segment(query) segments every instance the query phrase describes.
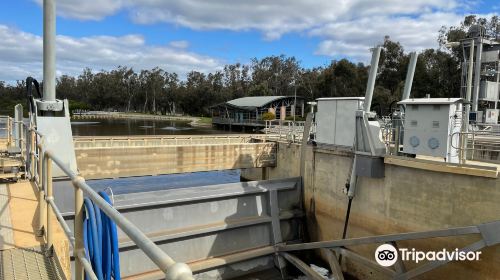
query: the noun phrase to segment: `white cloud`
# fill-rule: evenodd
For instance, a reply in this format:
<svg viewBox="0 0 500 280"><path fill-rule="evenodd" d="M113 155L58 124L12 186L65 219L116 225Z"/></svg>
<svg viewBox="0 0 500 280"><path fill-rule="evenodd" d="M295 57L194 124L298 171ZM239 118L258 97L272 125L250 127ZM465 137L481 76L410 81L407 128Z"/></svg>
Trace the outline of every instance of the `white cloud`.
<svg viewBox="0 0 500 280"><path fill-rule="evenodd" d="M255 29L263 32L266 38L275 39L287 32L300 31L327 23L380 15L409 15L438 10L450 10L459 6L461 0L414 0L410 1L390 0L375 1L371 0L276 0L272 1L266 0L241 1L229 0L181 0L88 0L84 1L76 0L57 0L58 14L67 17L82 19L101 19L106 16L112 15L122 10L128 12L131 18L137 23L146 24L164 22L199 30L210 29L241 30ZM35 0L40 4L42 0Z"/></svg>
<svg viewBox="0 0 500 280"><path fill-rule="evenodd" d="M437 47L437 40L439 28L444 25L455 25L459 23L463 16L452 13L430 13L414 17L403 16L399 17L381 16L377 16L348 21L331 23L314 29L309 33L313 36L319 36L326 39L319 46L316 52L317 54L335 57L347 57L364 62L369 61L370 54L369 49L377 44L382 43L385 35L390 36L391 40L399 41L407 51L419 51L426 48L433 47Z"/></svg>
<svg viewBox="0 0 500 280"><path fill-rule="evenodd" d="M152 68L158 66L167 71L175 72L182 76L186 73L193 70L204 72L213 71L220 68L222 62L215 58L194 53L181 48L175 48L168 46L155 46L147 45L141 35L130 35L118 37L108 36L98 36L78 38L58 35L57 40L57 63L58 75L62 74L79 75L84 67L89 67L95 70L109 70L121 65L132 67L136 70ZM14 29L4 25L0 25L0 73L0 80L13 81L26 78L28 74L41 79L42 73L42 40L40 36Z"/></svg>
<svg viewBox="0 0 500 280"><path fill-rule="evenodd" d="M168 44L172 47L177 48L184 49L189 47L189 42L184 40L179 40L181 41L172 41Z"/></svg>
<svg viewBox="0 0 500 280"><path fill-rule="evenodd" d="M322 38L315 54L331 56L345 56L364 61L369 55L368 49L388 35L395 40L399 40L408 50L436 47L436 36L440 26L457 24L462 17L456 10L468 10L477 5L469 0L414 0L410 1L392 0L375 1L371 0L255 0L251 1L221 0L99 0L78 1L74 0L58 0L58 13L63 16L81 19L99 19L123 11L128 13L133 22L140 24L166 23L198 30L228 30L237 31L256 30L262 33L265 40L275 40L287 33L294 32ZM176 42L172 42L171 46L177 48Z"/></svg>
<svg viewBox="0 0 500 280"><path fill-rule="evenodd" d="M56 7L58 14L64 17L68 18L72 18L82 20L100 20L107 16L112 15L119 11L125 5L127 1L117 0L95 0L91 1L79 0L61 0L63 1L56 0ZM44 0L33 0L41 6Z"/></svg>

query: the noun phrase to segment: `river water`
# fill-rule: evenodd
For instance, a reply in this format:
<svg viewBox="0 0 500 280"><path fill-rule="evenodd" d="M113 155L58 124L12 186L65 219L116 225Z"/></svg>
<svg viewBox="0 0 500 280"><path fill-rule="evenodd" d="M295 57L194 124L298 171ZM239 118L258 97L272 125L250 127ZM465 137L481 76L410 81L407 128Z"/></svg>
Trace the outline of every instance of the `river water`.
<svg viewBox="0 0 500 280"><path fill-rule="evenodd" d="M217 130L210 127L195 127L191 126L189 121L170 121L148 120L126 119L120 119L116 120L110 119L105 119L101 120L94 120L90 121L76 120L71 120L72 131L74 136L113 136L136 135L181 135L218 134L231 133L226 131Z"/></svg>
<svg viewBox="0 0 500 280"><path fill-rule="evenodd" d="M170 189L238 182L240 181L240 170L225 170L223 171L216 171L176 174L124 178L99 180L88 180L87 183L96 190L102 190L110 186L115 194L119 194ZM87 121L79 121L73 120L71 123L73 136L114 136L137 135L172 135L217 134L226 134L231 132L214 129L210 127L193 127L186 121L167 121L122 119L118 120L106 119L105 120Z"/></svg>

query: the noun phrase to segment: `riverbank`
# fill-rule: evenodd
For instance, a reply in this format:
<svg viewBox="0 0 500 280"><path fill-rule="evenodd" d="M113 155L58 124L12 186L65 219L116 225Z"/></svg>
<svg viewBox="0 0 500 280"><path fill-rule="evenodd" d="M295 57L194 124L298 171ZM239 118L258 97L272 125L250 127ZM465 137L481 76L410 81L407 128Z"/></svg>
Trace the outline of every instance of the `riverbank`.
<svg viewBox="0 0 500 280"><path fill-rule="evenodd" d="M148 120L173 121L185 121L189 122L189 125L193 127L211 127L212 125L211 118L205 117L182 116L174 115L159 115L135 113L109 112L88 112L90 113L76 114L72 114L72 119L79 120L107 119L125 119Z"/></svg>

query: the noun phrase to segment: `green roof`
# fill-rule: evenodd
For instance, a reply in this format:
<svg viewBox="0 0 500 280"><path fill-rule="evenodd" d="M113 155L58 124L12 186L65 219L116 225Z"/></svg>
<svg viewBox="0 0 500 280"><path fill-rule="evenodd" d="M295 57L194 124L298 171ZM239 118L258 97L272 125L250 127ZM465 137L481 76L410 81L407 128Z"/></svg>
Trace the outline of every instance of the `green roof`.
<svg viewBox="0 0 500 280"><path fill-rule="evenodd" d="M261 107L269 103L279 99L286 98L286 96L256 96L252 97L245 97L232 100L228 101L227 103L234 106L241 107Z"/></svg>

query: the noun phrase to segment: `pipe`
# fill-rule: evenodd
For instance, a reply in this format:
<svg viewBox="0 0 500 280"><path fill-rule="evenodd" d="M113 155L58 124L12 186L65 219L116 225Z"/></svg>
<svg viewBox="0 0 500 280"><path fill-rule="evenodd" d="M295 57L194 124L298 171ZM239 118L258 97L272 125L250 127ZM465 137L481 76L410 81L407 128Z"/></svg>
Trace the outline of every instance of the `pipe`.
<svg viewBox="0 0 500 280"><path fill-rule="evenodd" d="M469 61L468 70L467 75L468 73L467 80L466 99L466 101L470 102L471 101L472 87L473 72L474 56L474 49L475 47L474 40L471 40L470 50L469 57ZM469 107L470 109L470 105L468 105Z"/></svg>
<svg viewBox="0 0 500 280"><path fill-rule="evenodd" d="M466 98L467 104L465 104L464 113L464 117L461 132L462 130L462 134L460 138L460 155L459 162L463 164L466 162L466 149L465 151L467 141L465 135L469 128L469 116L471 108L470 104L472 91L473 68L474 62L474 53L475 43L473 38L470 43L469 61L467 73L466 90Z"/></svg>
<svg viewBox="0 0 500 280"><path fill-rule="evenodd" d="M477 111L478 109L478 101L479 93L480 81L481 61L482 52L483 46L482 41L482 37L479 37L479 41L477 50L476 51L476 60L475 71L474 76L475 74L474 81L474 87L472 103L472 111Z"/></svg>
<svg viewBox="0 0 500 280"><path fill-rule="evenodd" d="M55 52L56 28L56 11L55 0L43 0L43 17L44 15L43 24L43 94L42 101L55 101L55 83L56 79L55 74L55 65L56 61Z"/></svg>
<svg viewBox="0 0 500 280"><path fill-rule="evenodd" d="M409 99L410 97L415 70L418 57L418 55L415 51L410 54L410 60L406 77L402 100Z"/></svg>
<svg viewBox="0 0 500 280"><path fill-rule="evenodd" d="M381 49L380 45L373 49L371 64L368 81L366 92L365 94L364 109L365 112L370 112L370 109L372 101L375 83L377 73L378 69L378 65L380 56Z"/></svg>

